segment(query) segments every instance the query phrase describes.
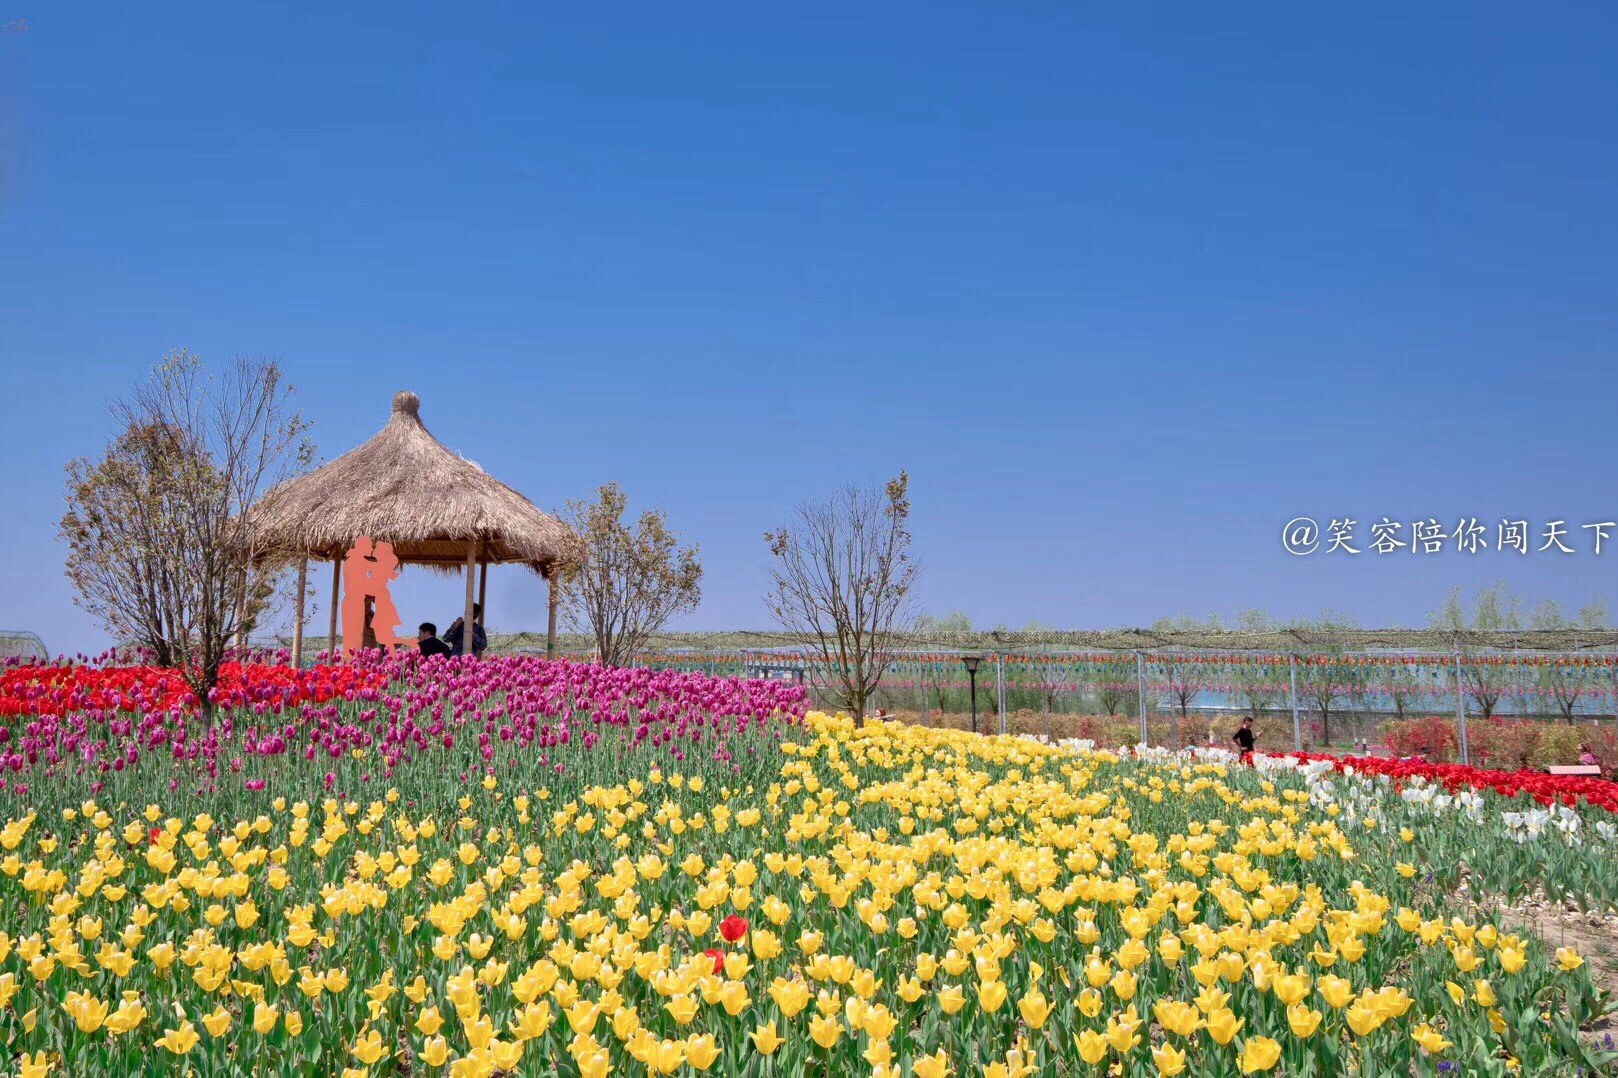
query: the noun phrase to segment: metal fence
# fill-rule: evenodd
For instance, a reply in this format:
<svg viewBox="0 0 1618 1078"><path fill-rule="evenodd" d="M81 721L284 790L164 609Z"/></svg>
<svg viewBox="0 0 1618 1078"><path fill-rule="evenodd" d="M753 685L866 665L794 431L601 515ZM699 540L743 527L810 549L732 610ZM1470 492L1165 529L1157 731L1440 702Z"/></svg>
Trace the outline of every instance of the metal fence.
<svg viewBox="0 0 1618 1078"><path fill-rule="evenodd" d="M23 630L0 630L0 659L15 658L30 660L45 660L49 658L49 654L41 637L35 633Z"/></svg>
<svg viewBox="0 0 1618 1078"><path fill-rule="evenodd" d="M918 712L924 722L933 714L961 714L975 703L1002 733L1009 728L1010 714L1023 710L1076 714L1093 707L1115 716L1121 706L1136 718L1141 741L1150 741L1150 717L1168 717L1173 742L1181 741L1174 719L1195 713L1236 712L1289 720L1293 750L1332 743L1332 718L1363 733L1368 722L1433 715L1454 717L1460 761L1472 762L1470 722L1495 718L1550 718L1577 724L1603 720L1618 713L1618 652L1588 649L1561 651L1485 648L1454 639L1450 651L1325 649L1319 642L1282 652L1257 649L1194 649L1068 650L1052 647L894 651L874 702L884 708ZM804 685L825 703L835 679L810 647L794 645L727 650L671 649L644 657L647 665L727 676L785 678ZM975 686L962 659L980 658Z"/></svg>

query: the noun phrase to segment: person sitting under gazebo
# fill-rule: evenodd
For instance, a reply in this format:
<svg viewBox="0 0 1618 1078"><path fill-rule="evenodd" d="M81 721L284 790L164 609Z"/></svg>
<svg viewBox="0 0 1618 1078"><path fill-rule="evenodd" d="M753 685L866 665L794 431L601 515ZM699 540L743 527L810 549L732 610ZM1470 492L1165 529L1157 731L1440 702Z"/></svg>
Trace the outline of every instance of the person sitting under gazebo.
<svg viewBox="0 0 1618 1078"><path fill-rule="evenodd" d="M481 604L474 603L472 608L474 620L472 639L473 656L479 659L487 647L487 639L482 620L482 611ZM452 655L459 656L464 655L464 618L458 617L443 634L443 640L450 646Z"/></svg>
<svg viewBox="0 0 1618 1078"><path fill-rule="evenodd" d="M452 654L452 648L442 640L438 638L436 624L429 622L424 622L419 626L418 635L418 649L420 654L424 659L439 655L448 656Z"/></svg>

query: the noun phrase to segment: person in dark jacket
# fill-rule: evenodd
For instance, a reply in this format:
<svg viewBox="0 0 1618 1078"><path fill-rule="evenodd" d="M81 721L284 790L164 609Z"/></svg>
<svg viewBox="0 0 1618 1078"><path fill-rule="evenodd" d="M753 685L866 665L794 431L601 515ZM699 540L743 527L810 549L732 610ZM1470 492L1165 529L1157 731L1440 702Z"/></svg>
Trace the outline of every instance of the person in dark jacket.
<svg viewBox="0 0 1618 1078"><path fill-rule="evenodd" d="M435 623L427 622L419 625L418 638L418 648L422 657L427 658L437 655L450 656L452 652L450 646L438 638Z"/></svg>
<svg viewBox="0 0 1618 1078"><path fill-rule="evenodd" d="M487 639L482 620L481 604L473 604L474 620L472 638L473 657L481 657L487 646ZM451 647L451 654L457 656L464 654L463 631L463 618L457 618L443 634L443 640Z"/></svg>
<svg viewBox="0 0 1618 1078"><path fill-rule="evenodd" d="M1249 716L1244 716L1240 726L1231 739L1237 744L1240 753L1239 761L1250 766L1253 762L1253 755L1256 736L1253 726L1253 719Z"/></svg>

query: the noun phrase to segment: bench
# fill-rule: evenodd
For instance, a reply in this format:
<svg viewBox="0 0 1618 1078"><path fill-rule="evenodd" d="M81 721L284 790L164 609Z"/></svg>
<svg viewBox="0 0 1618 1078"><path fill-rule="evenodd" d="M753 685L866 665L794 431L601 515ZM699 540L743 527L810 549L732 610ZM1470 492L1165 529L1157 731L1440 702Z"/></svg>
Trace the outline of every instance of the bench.
<svg viewBox="0 0 1618 1078"><path fill-rule="evenodd" d="M1548 775L1560 777L1601 777L1601 767L1594 765L1553 765L1546 768Z"/></svg>

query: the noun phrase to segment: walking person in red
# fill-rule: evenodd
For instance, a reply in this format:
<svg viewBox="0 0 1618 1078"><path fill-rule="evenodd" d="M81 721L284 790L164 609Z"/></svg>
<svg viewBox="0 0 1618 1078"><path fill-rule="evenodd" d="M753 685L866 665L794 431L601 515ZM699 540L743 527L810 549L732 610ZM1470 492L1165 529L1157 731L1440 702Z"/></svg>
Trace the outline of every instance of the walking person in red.
<svg viewBox="0 0 1618 1078"><path fill-rule="evenodd" d="M1253 729L1253 719L1249 716L1244 716L1241 725L1231 739L1239 745L1240 753L1239 762L1249 766L1253 765L1253 753L1255 741L1255 733Z"/></svg>

